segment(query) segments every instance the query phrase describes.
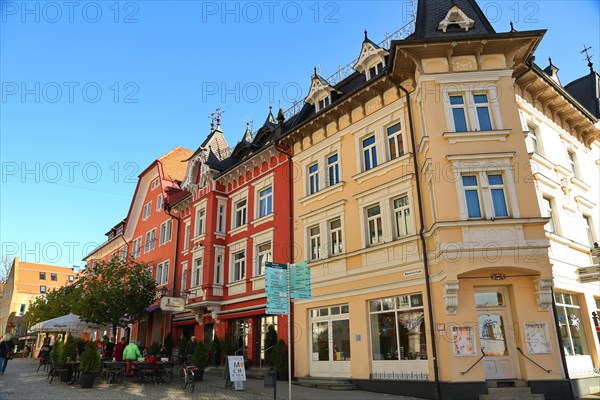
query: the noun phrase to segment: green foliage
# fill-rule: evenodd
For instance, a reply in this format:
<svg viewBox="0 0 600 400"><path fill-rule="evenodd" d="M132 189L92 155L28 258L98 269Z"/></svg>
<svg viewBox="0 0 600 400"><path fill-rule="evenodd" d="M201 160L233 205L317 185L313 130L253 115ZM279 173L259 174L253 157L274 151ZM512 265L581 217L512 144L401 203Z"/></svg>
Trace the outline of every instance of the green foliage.
<svg viewBox="0 0 600 400"><path fill-rule="evenodd" d="M76 339L75 337L75 342L79 356L80 355L84 352L86 345L87 342L82 338L81 337L77 337Z"/></svg>
<svg viewBox="0 0 600 400"><path fill-rule="evenodd" d="M97 343L91 341L86 344L85 349L81 356L80 363L80 369L81 373L88 374L94 374L100 372L101 366L101 362L100 355L97 348Z"/></svg>
<svg viewBox="0 0 600 400"><path fill-rule="evenodd" d="M221 347L221 353L223 357L230 355L233 355L233 350L229 340L228 341L226 337L222 340Z"/></svg>
<svg viewBox="0 0 600 400"><path fill-rule="evenodd" d="M36 323L62 316L73 312L73 307L81 298L81 283L75 282L71 284L49 292L46 296L40 296L29 302L28 310L25 316L28 327Z"/></svg>
<svg viewBox="0 0 600 400"><path fill-rule="evenodd" d="M273 359L272 355L274 350L277 343L277 333L275 329L274 325L270 324L268 327L267 331L265 335L264 344L263 344L265 351L265 362L269 365L273 366Z"/></svg>
<svg viewBox="0 0 600 400"><path fill-rule="evenodd" d="M203 343L198 342L195 349L194 353L192 355L192 364L196 366L202 372L208 365L208 357L206 348Z"/></svg>
<svg viewBox="0 0 600 400"><path fill-rule="evenodd" d="M62 340L62 339L57 336L52 347L50 354L51 359L56 359L58 360L62 352L63 345Z"/></svg>
<svg viewBox="0 0 600 400"><path fill-rule="evenodd" d="M65 365L67 361L75 361L77 357L77 351L76 347L75 340L72 335L68 335L68 336L60 354L59 359L59 365Z"/></svg>
<svg viewBox="0 0 600 400"><path fill-rule="evenodd" d="M287 346L284 340L280 339L277 343L272 356L274 365L276 366L278 371L283 374L287 373L288 367L288 355Z"/></svg>
<svg viewBox="0 0 600 400"><path fill-rule="evenodd" d="M152 342L152 343L148 351L148 355L152 355L155 356L159 353L160 349L160 346L158 342Z"/></svg>
<svg viewBox="0 0 600 400"><path fill-rule="evenodd" d="M145 309L156 299L156 284L149 271L150 267L146 264L137 262L132 259L123 261L118 257L113 257L109 262L102 261L88 267L76 283L83 288L80 299L74 306L74 311L82 320L102 325L112 324L114 337L118 327L126 327L131 321L141 318L145 313Z"/></svg>
<svg viewBox="0 0 600 400"><path fill-rule="evenodd" d="M105 334L102 338L102 344L104 348L107 344L108 344L110 340L108 336L106 335Z"/></svg>
<svg viewBox="0 0 600 400"><path fill-rule="evenodd" d="M168 356L170 357L173 346L174 345L173 340L171 333L168 333L165 337L163 343L164 346L166 350Z"/></svg>

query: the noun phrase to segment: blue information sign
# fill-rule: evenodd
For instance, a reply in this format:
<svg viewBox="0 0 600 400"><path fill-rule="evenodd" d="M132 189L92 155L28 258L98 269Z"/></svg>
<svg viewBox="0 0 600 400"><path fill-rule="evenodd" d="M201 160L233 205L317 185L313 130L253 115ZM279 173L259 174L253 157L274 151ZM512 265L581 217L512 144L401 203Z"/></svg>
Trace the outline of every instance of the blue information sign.
<svg viewBox="0 0 600 400"><path fill-rule="evenodd" d="M290 269L290 298L306 299L310 299L311 297L310 272L310 268L308 267L306 262L297 262L294 267Z"/></svg>
<svg viewBox="0 0 600 400"><path fill-rule="evenodd" d="M265 289L267 297L266 314L283 315L289 314L289 303L287 283L288 275L287 264L267 263L267 266L265 270ZM281 268L278 266L284 266L285 268Z"/></svg>

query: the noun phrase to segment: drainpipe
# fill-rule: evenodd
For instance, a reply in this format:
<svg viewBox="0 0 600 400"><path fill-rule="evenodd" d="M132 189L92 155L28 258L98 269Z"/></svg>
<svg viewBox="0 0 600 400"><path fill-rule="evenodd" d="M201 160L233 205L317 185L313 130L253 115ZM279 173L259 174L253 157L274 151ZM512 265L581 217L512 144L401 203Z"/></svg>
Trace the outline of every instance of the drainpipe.
<svg viewBox="0 0 600 400"><path fill-rule="evenodd" d="M290 264L294 263L294 247L293 224L293 169L291 149L287 151L279 146L282 146L278 140L275 143L274 147L277 151L286 155L288 159L288 180L289 188L288 186L289 206L289 233L290 255ZM295 364L291 361L295 359L295 350L293 346L293 339L288 344L292 355L288 361L291 365L292 372L288 379L291 380L294 375ZM277 136L280 136L283 126L283 111L280 109L277 119L279 123L277 130ZM290 304L290 312L288 318L290 318L290 330L294 325L294 311L292 306ZM290 331L289 335L291 335Z"/></svg>
<svg viewBox="0 0 600 400"><path fill-rule="evenodd" d="M173 273L172 295L176 297L177 266L178 268L178 246L179 228L181 220L177 217L171 213L171 209L170 205L166 204L164 209L165 213L173 219L177 221L177 229L175 229L175 243ZM166 333L171 333L171 315L169 312L168 317L168 332Z"/></svg>
<svg viewBox="0 0 600 400"><path fill-rule="evenodd" d="M389 71L386 70L387 77L405 93L407 101L407 106L409 122L409 126L413 156L413 167L415 171L416 188L419 213L419 221L420 225L419 236L422 246L423 258L426 286L426 294L427 298L430 330L430 339L432 346L433 366L434 370L435 396L436 399L441 399L441 394L439 376L439 370L437 356L437 350L434 326L433 312L430 283L429 269L427 253L427 247L424 235L424 221L419 170L417 159L417 153L414 132L412 113L411 107L410 94L400 83L395 81L389 74Z"/></svg>

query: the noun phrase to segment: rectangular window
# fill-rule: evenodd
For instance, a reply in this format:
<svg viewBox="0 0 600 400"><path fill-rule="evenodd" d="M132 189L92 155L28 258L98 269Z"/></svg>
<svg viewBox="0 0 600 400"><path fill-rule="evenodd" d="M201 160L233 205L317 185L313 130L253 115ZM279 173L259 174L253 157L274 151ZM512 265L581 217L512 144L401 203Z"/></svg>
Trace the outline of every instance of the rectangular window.
<svg viewBox="0 0 600 400"><path fill-rule="evenodd" d="M151 214L152 206L152 201L151 201L145 205L144 204L143 213L142 219L144 220L147 220Z"/></svg>
<svg viewBox="0 0 600 400"><path fill-rule="evenodd" d="M215 279L215 284L221 285L223 282L223 256L222 254L218 254L216 255L215 268L215 274L214 281Z"/></svg>
<svg viewBox="0 0 600 400"><path fill-rule="evenodd" d="M46 292L46 287L45 285L41 285L40 288L40 293L45 294Z"/></svg>
<svg viewBox="0 0 600 400"><path fill-rule="evenodd" d="M69 282L73 282L74 280L74 275L69 275L68 278Z"/></svg>
<svg viewBox="0 0 600 400"><path fill-rule="evenodd" d="M203 208L196 211L196 233L195 231L196 236L202 235L205 234L206 212L206 210L207 209Z"/></svg>
<svg viewBox="0 0 600 400"><path fill-rule="evenodd" d="M235 228L245 225L247 222L247 201L248 200L244 199L235 203Z"/></svg>
<svg viewBox="0 0 600 400"><path fill-rule="evenodd" d="M395 218L396 232L397 238L401 238L410 234L413 232L413 225L410 208L409 200L408 196L405 195L393 201L394 212Z"/></svg>
<svg viewBox="0 0 600 400"><path fill-rule="evenodd" d="M552 204L552 199L544 197L542 200L542 216L550 219L544 226L545 230L552 233L556 233L556 226Z"/></svg>
<svg viewBox="0 0 600 400"><path fill-rule="evenodd" d="M576 157L574 153L570 151L567 152L569 164L570 169L574 176L574 177L579 178L579 173L576 161Z"/></svg>
<svg viewBox="0 0 600 400"><path fill-rule="evenodd" d="M449 97L452 114L454 125L454 132L464 132L468 131L466 119L465 106L464 99L463 95L451 95Z"/></svg>
<svg viewBox="0 0 600 400"><path fill-rule="evenodd" d="M149 252L155 248L156 234L156 228L155 228L150 231L146 233L145 244L145 253Z"/></svg>
<svg viewBox="0 0 600 400"><path fill-rule="evenodd" d="M527 143L528 150L530 153L534 153L541 154L536 129L531 126L528 126Z"/></svg>
<svg viewBox="0 0 600 400"><path fill-rule="evenodd" d="M199 257L194 260L194 262L192 274L192 278L191 287L201 286L202 282L203 268L203 257Z"/></svg>
<svg viewBox="0 0 600 400"><path fill-rule="evenodd" d="M377 64L377 74L379 74L383 71L384 65L384 64L380 62L380 63Z"/></svg>
<svg viewBox="0 0 600 400"><path fill-rule="evenodd" d="M169 273L169 269L170 263L169 261L165 261L163 262L162 281L161 279L162 284L166 284L168 283Z"/></svg>
<svg viewBox="0 0 600 400"><path fill-rule="evenodd" d="M219 204L217 214L217 232L220 233L225 233L225 205Z"/></svg>
<svg viewBox="0 0 600 400"><path fill-rule="evenodd" d="M265 272L266 262L272 262L272 253L271 242L267 242L258 245L256 249L257 255L257 260L256 275L263 275Z"/></svg>
<svg viewBox="0 0 600 400"><path fill-rule="evenodd" d="M377 155L375 141L375 137L374 135L362 140L363 155L364 161L364 170L367 171L374 168L378 165L377 160Z"/></svg>
<svg viewBox="0 0 600 400"><path fill-rule="evenodd" d="M467 208L467 212L468 218L473 219L481 218L482 217L480 205L479 187L478 185L477 176L473 175L462 175L462 182L464 190Z"/></svg>
<svg viewBox="0 0 600 400"><path fill-rule="evenodd" d="M46 273L44 272L39 272L39 279L42 280L46 280Z"/></svg>
<svg viewBox="0 0 600 400"><path fill-rule="evenodd" d="M367 215L367 220L369 243L370 245L381 243L383 235L382 228L382 220L380 207L381 206L377 205L366 209Z"/></svg>
<svg viewBox="0 0 600 400"><path fill-rule="evenodd" d="M57 274L55 273L51 273L51 281L57 281Z"/></svg>
<svg viewBox="0 0 600 400"><path fill-rule="evenodd" d="M152 190L153 190L158 187L160 182L159 178L156 178L153 182L152 180L151 189Z"/></svg>
<svg viewBox="0 0 600 400"><path fill-rule="evenodd" d="M183 262L185 263L182 263L182 267L181 286L181 292L183 292L188 289L187 288L188 269L188 265L187 262Z"/></svg>
<svg viewBox="0 0 600 400"><path fill-rule="evenodd" d="M259 191L259 217L263 217L268 215L273 212L273 198L272 187Z"/></svg>
<svg viewBox="0 0 600 400"><path fill-rule="evenodd" d="M172 239L172 220L170 220L162 223L160 227L160 245L162 245L168 242Z"/></svg>
<svg viewBox="0 0 600 400"><path fill-rule="evenodd" d="M595 242L594 238L592 225L590 216L583 215L584 229L586 230L586 234L590 248L593 248Z"/></svg>
<svg viewBox="0 0 600 400"><path fill-rule="evenodd" d="M340 182L339 173L339 167L338 154L335 154L328 157L327 162L328 174L328 178L329 186L332 186Z"/></svg>
<svg viewBox="0 0 600 400"><path fill-rule="evenodd" d="M132 254L131 254L133 258L136 258L140 256L142 243L142 237L139 237L133 241L132 248Z"/></svg>
<svg viewBox="0 0 600 400"><path fill-rule="evenodd" d="M162 193L157 196L156 212L157 211L161 211L163 206L163 197Z"/></svg>
<svg viewBox="0 0 600 400"><path fill-rule="evenodd" d="M21 304L20 306L20 310L19 315L22 316L24 315L26 307L26 304Z"/></svg>
<svg viewBox="0 0 600 400"><path fill-rule="evenodd" d="M319 183L318 164L314 164L308 167L309 187L309 194L311 194L315 193L319 191Z"/></svg>
<svg viewBox="0 0 600 400"><path fill-rule="evenodd" d="M400 360L422 360L427 359L427 347L422 298L422 294L411 294L368 301L369 305L371 332L371 343L373 361Z"/></svg>
<svg viewBox="0 0 600 400"><path fill-rule="evenodd" d="M339 218L329 222L330 238L330 255L336 255L342 253L343 249L341 220Z"/></svg>
<svg viewBox="0 0 600 400"><path fill-rule="evenodd" d="M579 298L576 294L564 293L556 291L555 296L557 311L557 317L562 339L562 343L566 356L589 355L589 350L582 312L579 302Z"/></svg>
<svg viewBox="0 0 600 400"><path fill-rule="evenodd" d="M400 122L393 125L387 128L387 133L389 150L390 154L390 161L401 156L404 155L404 147L402 134Z"/></svg>
<svg viewBox="0 0 600 400"><path fill-rule="evenodd" d="M479 129L482 131L492 130L491 118L490 117L488 97L486 94L474 94L473 98L475 105L479 126Z"/></svg>
<svg viewBox="0 0 600 400"><path fill-rule="evenodd" d="M492 199L493 211L496 218L508 217L508 211L506 203L504 188L503 177L501 174L488 174L487 177Z"/></svg>
<svg viewBox="0 0 600 400"><path fill-rule="evenodd" d="M119 249L119 260L122 262L126 262L127 260L127 247L125 246Z"/></svg>
<svg viewBox="0 0 600 400"><path fill-rule="evenodd" d="M245 279L245 259L246 261L245 251L239 251L241 252L234 253L233 256L232 280L232 282L238 281L244 279Z"/></svg>
<svg viewBox="0 0 600 400"><path fill-rule="evenodd" d="M190 235L191 228L189 222L188 222L185 227L184 236L183 251L187 251L189 249Z"/></svg>
<svg viewBox="0 0 600 400"><path fill-rule="evenodd" d="M309 228L309 255L310 260L318 260L320 257L321 245L320 228L318 225L313 227Z"/></svg>
<svg viewBox="0 0 600 400"><path fill-rule="evenodd" d="M376 77L377 73L376 66L374 66L369 69L369 75L370 79L374 79L372 78Z"/></svg>
<svg viewBox="0 0 600 400"><path fill-rule="evenodd" d="M155 281L157 285L163 284L162 283L162 276L163 264L161 263L157 264L156 275Z"/></svg>

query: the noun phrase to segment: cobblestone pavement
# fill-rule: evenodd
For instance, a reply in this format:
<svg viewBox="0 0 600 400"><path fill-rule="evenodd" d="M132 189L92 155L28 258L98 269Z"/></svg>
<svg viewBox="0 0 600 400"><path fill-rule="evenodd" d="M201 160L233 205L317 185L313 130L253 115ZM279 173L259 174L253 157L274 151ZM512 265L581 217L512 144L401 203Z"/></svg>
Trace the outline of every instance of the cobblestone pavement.
<svg viewBox="0 0 600 400"><path fill-rule="evenodd" d="M50 386L45 373L37 372L37 360L16 359L9 361L5 375L0 376L0 400L135 400L146 398L165 400L187 399L202 400L264 400L273 398L272 389L264 389L262 380L250 380L245 383L247 390L239 391L223 388L223 381L220 375L214 373L206 372L203 381L196 384L195 392L191 394L187 391L183 391L178 384L141 384L127 381L124 385L100 383L97 379L93 389L81 389L78 384L70 386L55 379ZM292 396L294 400L309 400L313 399L326 400L419 400L411 398L360 391L342 392L300 387L293 385L292 390ZM278 399L287 399L287 382L279 382L277 388Z"/></svg>

